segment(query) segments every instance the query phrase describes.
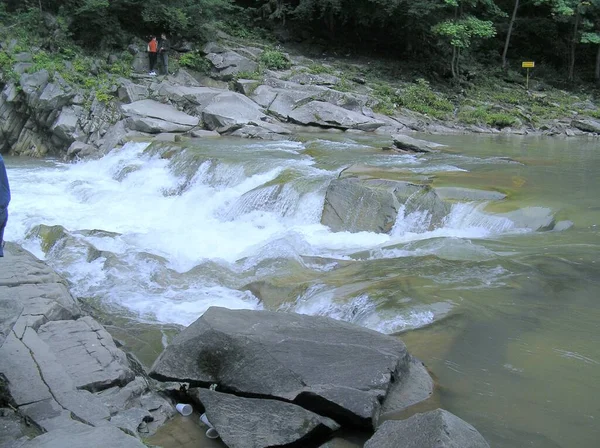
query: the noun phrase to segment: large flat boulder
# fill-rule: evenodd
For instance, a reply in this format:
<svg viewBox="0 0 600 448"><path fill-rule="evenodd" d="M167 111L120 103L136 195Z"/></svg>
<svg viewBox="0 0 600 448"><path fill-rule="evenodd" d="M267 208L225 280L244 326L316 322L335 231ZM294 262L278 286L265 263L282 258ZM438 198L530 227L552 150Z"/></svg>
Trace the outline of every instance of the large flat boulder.
<svg viewBox="0 0 600 448"><path fill-rule="evenodd" d="M257 124L268 118L261 110L260 106L243 95L235 92L225 92L215 96L202 111L202 117L205 125L211 130L215 130L220 133L231 132L243 126L252 123Z"/></svg>
<svg viewBox="0 0 600 448"><path fill-rule="evenodd" d="M591 119L576 119L571 122L571 126L572 126L580 130L585 132L596 133L600 134L600 120L596 120L589 118Z"/></svg>
<svg viewBox="0 0 600 448"><path fill-rule="evenodd" d="M176 109L172 106L155 101L146 99L127 104L122 105L121 108L125 115L130 116L136 116L153 118L176 124L192 127L197 126L199 122L198 118L187 114Z"/></svg>
<svg viewBox="0 0 600 448"><path fill-rule="evenodd" d="M477 430L465 421L445 410L437 409L437 410L421 414L417 414L408 419L400 421L392 420L385 421L377 430L374 436L365 443L364 448L423 448L427 447L444 448L489 448L489 445Z"/></svg>
<svg viewBox="0 0 600 448"><path fill-rule="evenodd" d="M439 225L449 212L449 205L439 198L435 192L429 186L400 181L373 179L361 179L354 177L333 179L327 188L321 223L328 226L334 231L346 231L353 232L366 231L380 233L390 233L398 218L398 214L402 213L404 217L416 212L421 214L420 222L424 230L432 229Z"/></svg>
<svg viewBox="0 0 600 448"><path fill-rule="evenodd" d="M209 104L214 97L222 93L226 92L226 90L207 87L191 87L179 85L173 85L165 83L162 83L157 90L157 94L168 99L169 100L183 105L188 104L195 107L196 111L199 113Z"/></svg>
<svg viewBox="0 0 600 448"><path fill-rule="evenodd" d="M130 130L154 134L177 132L186 132L192 130L193 126L176 123L148 117L133 116L126 119L126 125Z"/></svg>
<svg viewBox="0 0 600 448"><path fill-rule="evenodd" d="M38 335L61 360L61 363L70 375L78 389L85 389L93 392L117 385L123 386L134 379L135 375L128 366L128 362L124 353L116 347L112 338L104 328L88 315L77 320L52 321L41 326L38 331Z"/></svg>
<svg viewBox="0 0 600 448"><path fill-rule="evenodd" d="M290 121L298 124L346 129L357 129L367 131L372 131L385 124L380 121L351 110L345 109L339 106L329 103L321 101L312 101L293 110L288 116Z"/></svg>
<svg viewBox="0 0 600 448"><path fill-rule="evenodd" d="M146 446L139 440L127 434L115 427L108 427L96 428L90 427L88 428L81 428L57 429L46 433L31 440L20 446L22 448L109 448L113 447L124 448L145 448Z"/></svg>
<svg viewBox="0 0 600 448"><path fill-rule="evenodd" d="M207 418L217 431L225 444L231 448L258 448L296 446L301 441L305 443L312 439L323 437L338 429L339 425L333 420L316 414L294 404L272 399L244 398L205 389L197 389L190 392L204 406Z"/></svg>
<svg viewBox="0 0 600 448"><path fill-rule="evenodd" d="M0 348L12 330L15 324L21 315L24 307L18 301L11 298L3 297L2 291L0 288Z"/></svg>
<svg viewBox="0 0 600 448"><path fill-rule="evenodd" d="M380 403L384 400L393 381L400 381L410 362L410 356L400 340L351 324L323 317L264 311L232 310L212 306L203 316L180 333L160 356L152 367L151 376L162 381L185 381L195 385L208 385L216 382L225 389L242 394L275 398L290 401L340 422L369 427L375 426L380 412Z"/></svg>
<svg viewBox="0 0 600 448"><path fill-rule="evenodd" d="M243 72L255 72L258 68L258 64L252 60L234 51L225 51L218 53L210 53L205 57L213 64L213 76L219 79L227 81L232 79L234 75Z"/></svg>

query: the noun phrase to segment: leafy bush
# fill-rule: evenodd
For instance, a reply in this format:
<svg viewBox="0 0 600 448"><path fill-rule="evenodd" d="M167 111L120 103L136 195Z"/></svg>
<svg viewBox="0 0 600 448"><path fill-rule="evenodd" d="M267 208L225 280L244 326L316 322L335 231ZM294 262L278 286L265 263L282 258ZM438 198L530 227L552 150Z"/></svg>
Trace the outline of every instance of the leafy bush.
<svg viewBox="0 0 600 448"><path fill-rule="evenodd" d="M277 50L266 50L259 56L259 64L264 67L268 69L275 70L282 70L290 68L291 63L285 55L281 51Z"/></svg>
<svg viewBox="0 0 600 448"><path fill-rule="evenodd" d="M179 62L180 66L189 68L198 72L206 74L210 73L211 69L211 64L201 53L197 52L189 52L184 54L179 58Z"/></svg>
<svg viewBox="0 0 600 448"><path fill-rule="evenodd" d="M434 92L427 81L423 79L418 79L415 83L404 90L398 97L399 104L409 109L438 118L446 118L448 113L454 111L454 106L446 97L439 93Z"/></svg>

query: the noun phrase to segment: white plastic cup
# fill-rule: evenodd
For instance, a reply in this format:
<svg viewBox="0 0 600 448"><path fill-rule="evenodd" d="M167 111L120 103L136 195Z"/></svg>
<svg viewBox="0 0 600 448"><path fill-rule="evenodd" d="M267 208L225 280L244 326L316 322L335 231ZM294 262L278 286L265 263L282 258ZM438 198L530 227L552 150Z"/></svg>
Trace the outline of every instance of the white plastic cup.
<svg viewBox="0 0 600 448"><path fill-rule="evenodd" d="M216 429L215 429L211 427L205 433L208 438L213 439L217 439L219 436L219 434Z"/></svg>
<svg viewBox="0 0 600 448"><path fill-rule="evenodd" d="M214 428L212 424L209 421L205 413L202 413L200 417L200 421L210 428Z"/></svg>
<svg viewBox="0 0 600 448"><path fill-rule="evenodd" d="M182 415L184 416L188 416L193 413L193 409L191 405L182 403L178 403L176 406L177 411Z"/></svg>

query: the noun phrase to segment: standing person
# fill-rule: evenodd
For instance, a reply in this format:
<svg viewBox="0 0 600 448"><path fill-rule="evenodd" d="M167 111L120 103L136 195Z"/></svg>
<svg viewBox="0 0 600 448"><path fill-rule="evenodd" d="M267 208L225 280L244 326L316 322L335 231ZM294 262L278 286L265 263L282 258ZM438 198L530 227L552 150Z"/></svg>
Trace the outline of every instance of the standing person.
<svg viewBox="0 0 600 448"><path fill-rule="evenodd" d="M4 244L3 237L8 217L8 206L10 202L11 198L10 190L5 166L3 158L0 153L0 257L4 256L3 250Z"/></svg>
<svg viewBox="0 0 600 448"><path fill-rule="evenodd" d="M168 75L168 53L170 49L170 43L165 34L164 31L161 35L161 39L159 43L159 53L164 72L164 75Z"/></svg>
<svg viewBox="0 0 600 448"><path fill-rule="evenodd" d="M149 57L149 75L156 75L156 72L154 71L157 61L157 54L158 44L156 36L151 36L151 40L148 44L148 48L147 49Z"/></svg>

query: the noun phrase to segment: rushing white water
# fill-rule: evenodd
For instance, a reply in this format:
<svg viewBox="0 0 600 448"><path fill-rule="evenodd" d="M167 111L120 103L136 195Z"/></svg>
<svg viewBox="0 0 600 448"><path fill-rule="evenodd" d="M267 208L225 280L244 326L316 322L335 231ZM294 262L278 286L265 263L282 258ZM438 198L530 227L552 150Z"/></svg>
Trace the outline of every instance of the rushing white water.
<svg viewBox="0 0 600 448"><path fill-rule="evenodd" d="M431 218L425 209L406 215L402 209L391 234L334 232L320 223L326 187L337 172L315 168L310 157L300 155L304 147L299 143L248 143L244 149L249 152L262 150L279 151L278 156L262 161L249 155L225 160L206 156L192 173L185 161L175 162L145 153L147 143L130 143L100 159L73 164L54 163L36 167L20 166L9 169L13 198L6 238L20 243L41 258L45 258L71 281L75 295L84 297L97 296L136 311L140 316L165 322L189 324L213 304L233 308L261 308L259 300L248 291L240 290L243 283L258 277L247 273L265 261L282 259L302 261L302 257L313 256L346 260L359 251L370 251L372 259L422 255L424 249L396 249L394 245L435 238L466 239L519 231L509 219L486 214L479 203L455 204L441 226L430 231ZM425 325L448 311L443 309L415 307L395 316L377 309L377 304L364 294L355 297L348 303L338 303L331 291L311 292L299 297L292 309L300 313L319 314L352 321L387 333ZM39 224L65 227L69 243L55 246L46 254L30 232ZM401 159L411 168L420 163L415 157ZM281 175L286 182L276 182Z"/></svg>

